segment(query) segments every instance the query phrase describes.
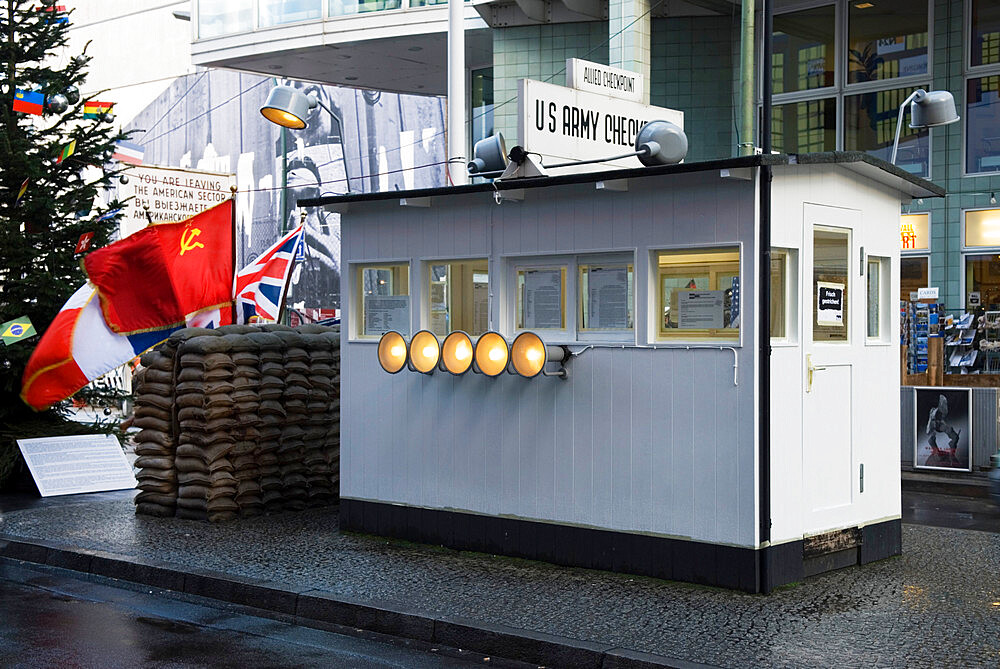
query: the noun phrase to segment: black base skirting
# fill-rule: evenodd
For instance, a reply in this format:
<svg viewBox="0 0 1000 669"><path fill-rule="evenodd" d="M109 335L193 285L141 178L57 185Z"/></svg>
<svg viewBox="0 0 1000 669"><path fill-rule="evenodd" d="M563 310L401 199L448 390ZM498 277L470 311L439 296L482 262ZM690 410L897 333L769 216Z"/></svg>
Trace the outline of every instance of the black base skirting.
<svg viewBox="0 0 1000 669"><path fill-rule="evenodd" d="M361 532L472 551L538 560L562 565L598 569L715 586L751 592L768 592L775 587L802 580L807 574L802 541L789 542L759 550L662 537L425 508L342 498L340 504L340 526L342 530ZM899 519L862 528L862 543L852 564L863 564L900 553L900 523ZM763 585L761 581L761 560L766 560ZM844 566L841 560L830 562L835 567Z"/></svg>

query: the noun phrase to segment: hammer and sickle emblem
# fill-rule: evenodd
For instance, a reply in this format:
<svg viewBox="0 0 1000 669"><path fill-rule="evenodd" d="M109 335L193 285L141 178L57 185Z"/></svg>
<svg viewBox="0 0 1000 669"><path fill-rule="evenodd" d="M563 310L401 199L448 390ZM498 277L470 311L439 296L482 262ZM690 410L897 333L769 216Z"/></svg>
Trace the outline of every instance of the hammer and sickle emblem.
<svg viewBox="0 0 1000 669"><path fill-rule="evenodd" d="M195 237L201 234L201 230L198 228L191 228L184 230L181 236L180 245L181 246L180 255L183 256L185 252L198 248L204 248L204 244L195 241Z"/></svg>

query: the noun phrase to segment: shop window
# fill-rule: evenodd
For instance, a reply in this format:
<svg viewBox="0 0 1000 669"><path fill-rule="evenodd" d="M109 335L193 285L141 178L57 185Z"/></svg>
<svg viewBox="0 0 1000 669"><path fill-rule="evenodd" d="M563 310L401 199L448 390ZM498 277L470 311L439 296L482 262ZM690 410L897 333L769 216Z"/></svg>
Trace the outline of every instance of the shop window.
<svg viewBox="0 0 1000 669"><path fill-rule="evenodd" d="M891 158L899 107L912 91L912 87L870 92L857 95L845 96L844 149L850 151L863 151L887 161ZM916 175L927 176L929 167L929 132L927 128L918 130L910 128L905 117L900 137L896 165Z"/></svg>
<svg viewBox="0 0 1000 669"><path fill-rule="evenodd" d="M662 251L657 254L658 278L657 316L659 338L710 339L738 339L740 319L740 271L739 250L736 246L718 249Z"/></svg>
<svg viewBox="0 0 1000 669"><path fill-rule="evenodd" d="M321 19L322 15L322 0L258 0L259 27L267 27L309 20Z"/></svg>
<svg viewBox="0 0 1000 669"><path fill-rule="evenodd" d="M994 0L971 0L971 13L970 65L974 67L984 65L1000 63L1000 5Z"/></svg>
<svg viewBox="0 0 1000 669"><path fill-rule="evenodd" d="M904 252L920 250L924 251L929 250L929 213L919 213L901 215L900 230L900 250Z"/></svg>
<svg viewBox="0 0 1000 669"><path fill-rule="evenodd" d="M813 305L813 342L849 342L849 318L850 234L847 230L815 227L814 232L812 301Z"/></svg>
<svg viewBox="0 0 1000 669"><path fill-rule="evenodd" d="M920 0L876 0L872 2L848 2L848 83L857 83L928 74L928 4Z"/></svg>
<svg viewBox="0 0 1000 669"><path fill-rule="evenodd" d="M428 262L428 297L429 331L442 337L456 330L462 330L474 337L489 330L489 285L488 262L484 259L477 259Z"/></svg>
<svg viewBox="0 0 1000 669"><path fill-rule="evenodd" d="M884 341L887 330L888 312L888 300L889 262L888 258L874 257L867 258L866 285L867 313L866 336L868 340Z"/></svg>
<svg viewBox="0 0 1000 669"><path fill-rule="evenodd" d="M771 248L770 303L770 337L777 340L792 341L796 339L795 326L795 319L797 299L796 289L797 281L796 251L792 249Z"/></svg>
<svg viewBox="0 0 1000 669"><path fill-rule="evenodd" d="M567 289L566 282L568 265L559 265L543 266L518 269L516 275L516 329L521 330L567 330L566 313Z"/></svg>
<svg viewBox="0 0 1000 669"><path fill-rule="evenodd" d="M773 93L778 94L833 86L835 82L835 6L829 5L803 11L784 13L774 16L773 49L772 69L773 75Z"/></svg>
<svg viewBox="0 0 1000 669"><path fill-rule="evenodd" d="M919 288L929 287L929 258L925 256L902 256L900 260L900 293L899 300L904 301L911 301L911 293L916 293Z"/></svg>
<svg viewBox="0 0 1000 669"><path fill-rule="evenodd" d="M965 113L966 125L966 173L1000 172L1000 75L993 75L968 79L967 84L966 107Z"/></svg>
<svg viewBox="0 0 1000 669"><path fill-rule="evenodd" d="M772 139L775 150L787 153L798 153L832 151L836 149L836 110L837 106L835 97L825 99L775 105L772 118Z"/></svg>
<svg viewBox="0 0 1000 669"><path fill-rule="evenodd" d="M965 289L967 293L978 292L980 304L987 310L1000 310L1000 254L993 253L978 255L965 255L965 272L966 284Z"/></svg>
<svg viewBox="0 0 1000 669"><path fill-rule="evenodd" d="M253 30L253 0L199 0L198 5L198 35L201 39L242 32L247 32Z"/></svg>
<svg viewBox="0 0 1000 669"><path fill-rule="evenodd" d="M410 330L409 265L405 263L358 266L356 275L359 312L356 319L358 324L357 334L361 337L378 337L390 330L395 330L407 335Z"/></svg>
<svg viewBox="0 0 1000 669"><path fill-rule="evenodd" d="M328 12L330 17L398 9L401 7L401 0L329 0Z"/></svg>
<svg viewBox="0 0 1000 669"><path fill-rule="evenodd" d="M634 269L632 263L608 263L578 264L579 284L579 332L619 332L632 331L634 324Z"/></svg>
<svg viewBox="0 0 1000 669"><path fill-rule="evenodd" d="M965 212L965 230L964 245L969 248L980 247L1000 247L1000 209L988 209Z"/></svg>

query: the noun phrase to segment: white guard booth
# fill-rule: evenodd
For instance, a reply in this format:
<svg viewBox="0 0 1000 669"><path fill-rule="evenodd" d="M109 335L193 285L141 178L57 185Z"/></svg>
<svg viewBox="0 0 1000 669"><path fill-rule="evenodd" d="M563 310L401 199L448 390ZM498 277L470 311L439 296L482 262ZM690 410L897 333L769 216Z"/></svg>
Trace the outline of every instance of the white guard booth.
<svg viewBox="0 0 1000 669"><path fill-rule="evenodd" d="M420 191L341 196L300 201L299 206L325 206L341 213L342 235L341 528L478 551L762 592L822 571L900 554L899 283L899 206L912 198L944 195L939 187L862 153L826 153L795 156L772 156L519 180ZM523 332L535 333L548 345L545 375L517 375L503 350ZM433 365L445 336L457 330L444 351L452 369L480 361L457 375ZM387 330L401 333L383 351L394 374L382 369L379 341ZM512 358L538 362L519 343Z"/></svg>

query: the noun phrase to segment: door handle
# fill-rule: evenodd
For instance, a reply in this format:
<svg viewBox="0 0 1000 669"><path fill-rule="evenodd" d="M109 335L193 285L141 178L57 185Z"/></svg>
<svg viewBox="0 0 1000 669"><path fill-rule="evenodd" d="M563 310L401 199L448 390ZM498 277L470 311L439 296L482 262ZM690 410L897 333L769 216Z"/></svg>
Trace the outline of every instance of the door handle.
<svg viewBox="0 0 1000 669"><path fill-rule="evenodd" d="M812 360L812 355L808 353L806 357L807 367L807 382L806 393L811 392L813 381L813 375L815 371L821 371L826 369L826 367L818 367L813 365Z"/></svg>

